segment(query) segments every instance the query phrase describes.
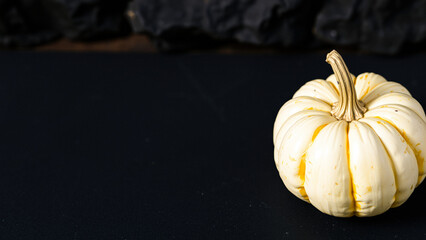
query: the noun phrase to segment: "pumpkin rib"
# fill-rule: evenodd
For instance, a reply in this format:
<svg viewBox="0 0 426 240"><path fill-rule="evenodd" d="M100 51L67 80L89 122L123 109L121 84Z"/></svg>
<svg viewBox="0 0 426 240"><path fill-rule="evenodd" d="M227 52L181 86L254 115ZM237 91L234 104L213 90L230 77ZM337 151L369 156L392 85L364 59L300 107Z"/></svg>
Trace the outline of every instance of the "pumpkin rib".
<svg viewBox="0 0 426 240"><path fill-rule="evenodd" d="M330 84L331 86L337 94L339 97L340 94L338 90L334 84L332 83ZM328 81L327 79L326 81Z"/></svg>
<svg viewBox="0 0 426 240"><path fill-rule="evenodd" d="M419 154L415 148L413 147L411 142L408 138L405 133L400 131L398 127L395 126L392 122L377 116L376 118L384 121L388 123L394 127L401 135L407 143L408 145L415 154L418 165L419 173L418 173L419 179L425 175L424 173L422 174L420 173L423 169L423 163L421 164L419 163L423 161L420 158L420 161L418 156Z"/></svg>
<svg viewBox="0 0 426 240"><path fill-rule="evenodd" d="M328 82L332 84L329 84L332 86L334 90L337 94L339 97L340 93L335 83L334 83L332 78L329 78L332 76L330 76L326 79L324 80ZM332 75L334 78L335 81L335 76L333 73Z"/></svg>
<svg viewBox="0 0 426 240"><path fill-rule="evenodd" d="M280 142L279 136L280 137L281 136L283 138L287 132L297 121L306 116L318 115L321 116L332 116L329 112L313 110L302 110L288 117L286 121L282 123L276 135L274 144L279 148L280 148L282 143L282 138ZM282 131L286 128L285 132Z"/></svg>
<svg viewBox="0 0 426 240"><path fill-rule="evenodd" d="M333 88L330 83L322 79L316 79L308 82L303 85L293 96L293 98L295 98L301 96L309 96L315 98L320 99L326 102L331 105L339 100L338 96L338 94Z"/></svg>
<svg viewBox="0 0 426 240"><path fill-rule="evenodd" d="M371 125L366 122L362 121L362 122L366 124L366 126L370 128L372 131L378 138L389 159L390 160L389 163L391 167L393 173L395 186L396 190L394 195L393 198L393 202L391 206L392 207L395 202L397 198L399 184L398 183L397 173L395 167L394 161L387 148L380 136L378 135L376 131Z"/></svg>
<svg viewBox="0 0 426 240"><path fill-rule="evenodd" d="M297 120L301 120L298 118L302 118L304 117L302 114L309 110L305 110L303 111L297 112L288 117L281 125L278 131L277 132L274 143L277 148L280 149L282 144L282 141L286 134L289 129L291 129L292 126L297 123ZM286 126L286 125L290 125L291 126ZM279 138L281 135L281 139ZM286 129L285 131L283 130Z"/></svg>
<svg viewBox="0 0 426 240"><path fill-rule="evenodd" d="M407 143L410 148L414 151L416 150L414 149L406 135L407 134L405 134L398 129L399 128L394 125L396 124L394 124L390 121L388 121L388 120L378 116L371 116L371 118L376 118L388 123L389 124L397 130Z"/></svg>
<svg viewBox="0 0 426 240"><path fill-rule="evenodd" d="M278 167L284 166L285 168L282 173L285 176L291 176L292 181L288 180L285 184L287 188L300 198L309 202L304 186L305 176L305 162L306 152L312 143L312 140L322 128L325 125L331 122L335 121L335 119L328 115L304 115L293 124L284 135L281 145L278 149L278 156L277 160ZM302 129L305 130L304 134L300 135L295 134ZM289 149L289 142L295 142L295 146ZM297 176L297 179L293 178Z"/></svg>
<svg viewBox="0 0 426 240"><path fill-rule="evenodd" d="M327 103L321 99L305 96L295 98L291 99L284 104L280 109L275 120L273 130L274 134L273 135L273 140L275 144L277 134L279 130L278 127L279 125L281 127L285 122L285 121L293 115L304 110L313 110L325 112L329 113L331 110L331 106Z"/></svg>
<svg viewBox="0 0 426 240"><path fill-rule="evenodd" d="M387 80L381 76L381 75L370 72L367 72L360 74L355 78L354 83L356 90L357 94L357 98L360 100L364 98L367 94L373 90L379 85L382 83L387 82Z"/></svg>
<svg viewBox="0 0 426 240"><path fill-rule="evenodd" d="M342 217L349 217L353 215L353 198L348 198L351 194L351 187L349 171L346 160L346 148L343 141L346 141L346 121L334 121L321 130L308 150L306 156L306 175L305 188L311 203L322 212Z"/></svg>
<svg viewBox="0 0 426 240"><path fill-rule="evenodd" d="M394 92L392 93L387 93L376 98L369 102L366 106L369 110L373 110L381 107L387 105L399 105L408 108L414 112L426 123L426 116L424 111L419 102L411 96L404 93L398 93ZM390 100L394 99L392 98L397 98L401 101L397 102L396 102L389 101ZM387 102L384 100L388 100L389 102ZM380 102L382 101L386 102Z"/></svg>
<svg viewBox="0 0 426 240"><path fill-rule="evenodd" d="M307 148L304 151L304 155L303 153L301 161L301 165L298 169L302 169L303 166L303 181L302 185L304 193L307 197L307 201L309 202L309 197L307 194L304 186L305 186L306 165L306 154L318 135L327 125L331 123L332 122L325 124L323 124L316 128L312 136L311 141ZM301 172L299 172L299 176L301 176Z"/></svg>
<svg viewBox="0 0 426 240"><path fill-rule="evenodd" d="M379 137L391 161L395 178L395 184L397 188L397 191L395 195L395 200L391 207L396 207L402 205L409 197L412 193L417 182L419 176L410 177L412 175L408 173L413 171L418 172L417 160L413 151L406 141L394 126L383 120L374 120L378 118L365 118L360 120L371 127ZM395 137L396 141L389 140Z"/></svg>
<svg viewBox="0 0 426 240"><path fill-rule="evenodd" d="M385 160L386 152L375 131L361 121L354 121L350 123L351 127L348 135L349 137L351 152L351 163L349 167L353 175L354 187L354 196L356 209L355 210L355 216L371 216L380 214L388 210L394 202L394 197L396 190L394 173L389 163L389 159Z"/></svg>
<svg viewBox="0 0 426 240"><path fill-rule="evenodd" d="M292 115L282 124L277 134L277 140L275 144L279 152L282 146L284 137L285 137L288 131L292 128L300 121L307 117L322 116L320 117L330 116L331 118L331 115L323 115L320 113L327 113L325 112L313 110L303 110ZM277 141L279 140L278 138L280 134L282 137L281 141ZM283 132L285 125L287 129ZM288 123L291 126L286 126ZM313 112L310 114L306 114L310 112ZM279 159L279 154L278 157Z"/></svg>
<svg viewBox="0 0 426 240"><path fill-rule="evenodd" d="M387 93L397 92L399 93L403 93L411 96L411 95L407 89L400 84L396 82L391 81L387 81L379 84L373 89L372 89L364 96L359 99L365 103L366 105L373 100Z"/></svg>
<svg viewBox="0 0 426 240"><path fill-rule="evenodd" d="M418 165L418 171L419 169L418 177L419 179L417 185L418 186L423 180L425 178L426 172L424 168L425 164L425 159L421 155L423 149L416 149L420 144L425 142L423 141L417 141L413 142L413 139L410 139L404 129L401 130L392 120L384 118L382 112L380 115L380 111L388 111L391 113L395 113L398 111L407 111L407 114L411 112L413 116L417 116L421 122L424 130L426 129L426 123L413 111L409 108L401 105L393 104L389 104L384 107L377 108L368 112L367 115L374 115L370 117L375 117L382 120L387 122L393 126L402 136L404 138L415 154ZM379 112L379 114L371 114L375 112ZM417 130L411 133L415 135ZM392 111L395 109L395 112Z"/></svg>

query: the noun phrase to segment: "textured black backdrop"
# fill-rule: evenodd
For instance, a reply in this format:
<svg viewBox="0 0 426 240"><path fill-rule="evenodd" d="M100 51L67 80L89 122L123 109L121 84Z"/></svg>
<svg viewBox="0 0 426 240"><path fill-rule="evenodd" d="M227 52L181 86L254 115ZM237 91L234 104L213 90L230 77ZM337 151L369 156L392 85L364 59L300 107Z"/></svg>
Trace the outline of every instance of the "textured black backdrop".
<svg viewBox="0 0 426 240"><path fill-rule="evenodd" d="M426 237L425 183L419 187L405 204L378 217L341 219L325 215L295 197L285 189L275 168L273 159L272 128L275 115L282 104L306 81L327 76L332 72L323 54L273 56L159 55L125 54L13 53L2 52L0 56L0 233L1 239L332 239L420 239ZM366 71L374 71L405 85L422 104L426 105L424 74L426 54L402 58L344 56L351 71L356 74Z"/></svg>
<svg viewBox="0 0 426 240"><path fill-rule="evenodd" d="M426 36L426 0L397 1L393 0L378 0L374 1L362 0L318 0L314 1L304 0L134 0L75 0L71 1L57 0L0 0L0 46L13 47L31 46L46 43L62 36L72 40L84 41L121 36L131 33L142 33L151 36L159 49L165 51L180 51L214 47L227 42L239 42L262 46L291 49L308 50L326 46L343 46L361 50L365 52L385 54L395 54L400 52L425 50Z"/></svg>

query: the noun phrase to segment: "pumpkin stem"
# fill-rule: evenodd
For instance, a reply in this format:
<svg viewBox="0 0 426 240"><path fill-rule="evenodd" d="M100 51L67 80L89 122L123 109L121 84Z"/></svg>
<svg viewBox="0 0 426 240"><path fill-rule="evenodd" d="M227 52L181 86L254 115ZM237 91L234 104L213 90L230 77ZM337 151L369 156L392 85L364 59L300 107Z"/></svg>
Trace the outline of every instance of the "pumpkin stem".
<svg viewBox="0 0 426 240"><path fill-rule="evenodd" d="M355 120L362 118L366 110L363 103L357 99L354 83L351 75L347 67L340 54L335 50L334 50L327 54L326 62L330 64L333 70L336 77L337 83L339 87L339 101L333 104L333 107L331 112L334 117L340 120L345 120L349 122Z"/></svg>

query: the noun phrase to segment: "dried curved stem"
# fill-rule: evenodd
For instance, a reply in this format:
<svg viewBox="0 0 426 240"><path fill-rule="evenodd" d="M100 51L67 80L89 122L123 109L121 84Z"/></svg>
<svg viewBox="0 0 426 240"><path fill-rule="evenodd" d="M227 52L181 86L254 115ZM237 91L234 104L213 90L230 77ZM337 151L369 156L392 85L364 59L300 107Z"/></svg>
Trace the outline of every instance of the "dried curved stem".
<svg viewBox="0 0 426 240"><path fill-rule="evenodd" d="M355 120L362 118L366 110L363 103L357 99L356 93L353 81L350 73L347 67L340 54L335 50L334 50L327 54L326 62L330 64L333 70L336 77L337 82L339 86L339 101L334 104L331 112L333 116L340 120L344 120L349 122Z"/></svg>

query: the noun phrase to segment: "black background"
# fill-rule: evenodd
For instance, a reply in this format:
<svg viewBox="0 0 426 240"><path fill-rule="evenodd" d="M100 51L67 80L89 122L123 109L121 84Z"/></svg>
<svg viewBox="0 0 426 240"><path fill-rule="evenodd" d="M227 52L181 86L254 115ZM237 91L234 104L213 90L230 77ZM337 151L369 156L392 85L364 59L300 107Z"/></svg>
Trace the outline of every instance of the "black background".
<svg viewBox="0 0 426 240"><path fill-rule="evenodd" d="M325 61L325 53L278 56L172 55L122 54L19 53L1 52L0 57L0 239L331 239L415 239L426 238L426 190L424 182L405 204L378 217L341 219L323 214L310 205L294 197L282 184L273 160L272 127L277 111L303 83L316 78L324 78L331 74L331 68ZM403 84L422 105L426 104L424 74L426 55L418 55L396 58L344 55L351 72L357 74L367 71L373 71Z"/></svg>

